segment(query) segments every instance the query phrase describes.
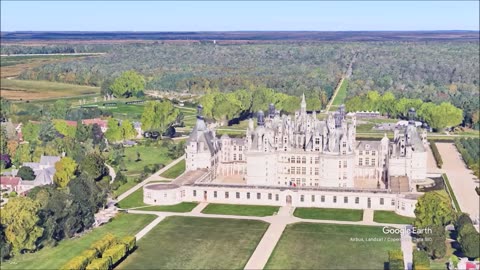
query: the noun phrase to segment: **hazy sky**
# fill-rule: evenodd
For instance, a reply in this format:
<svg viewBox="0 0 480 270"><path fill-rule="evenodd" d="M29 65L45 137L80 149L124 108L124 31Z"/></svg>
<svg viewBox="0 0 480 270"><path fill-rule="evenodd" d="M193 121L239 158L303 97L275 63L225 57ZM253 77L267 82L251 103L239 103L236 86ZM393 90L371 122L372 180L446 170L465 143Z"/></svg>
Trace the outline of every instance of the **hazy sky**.
<svg viewBox="0 0 480 270"><path fill-rule="evenodd" d="M479 1L434 1L418 2L414 1L384 2L377 1L363 2L359 1L327 2L276 2L272 1L264 2L245 1L241 2L198 1L192 2L155 2L151 1L139 2L118 2L108 1L102 2L86 1L78 2L42 1L22 2L1 0L1 31L55 30L88 31L210 31L249 30L320 30L331 31L354 30L479 30Z"/></svg>

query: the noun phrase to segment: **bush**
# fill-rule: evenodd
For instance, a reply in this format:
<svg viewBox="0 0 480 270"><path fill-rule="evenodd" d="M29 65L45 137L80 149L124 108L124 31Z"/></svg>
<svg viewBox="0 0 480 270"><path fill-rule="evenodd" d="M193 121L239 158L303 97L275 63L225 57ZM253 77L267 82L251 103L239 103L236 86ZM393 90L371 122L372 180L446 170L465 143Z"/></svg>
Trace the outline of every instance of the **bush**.
<svg viewBox="0 0 480 270"><path fill-rule="evenodd" d="M449 261L452 263L454 268L456 269L458 267L459 259L457 256L453 255L451 256Z"/></svg>
<svg viewBox="0 0 480 270"><path fill-rule="evenodd" d="M121 242L126 245L127 249L128 252L132 252L133 250L136 246L136 237L134 236L126 236L121 239Z"/></svg>
<svg viewBox="0 0 480 270"><path fill-rule="evenodd" d="M443 164L443 161L437 147L434 140L430 140L430 146L438 168L442 168Z"/></svg>
<svg viewBox="0 0 480 270"><path fill-rule="evenodd" d="M110 269L111 264L110 257L106 257L108 258L100 258L93 260L90 264L86 266L86 270L106 270Z"/></svg>
<svg viewBox="0 0 480 270"><path fill-rule="evenodd" d="M108 256L111 260L111 265L114 266L122 259L126 256L127 252L127 249L125 244L121 243L113 246L108 249L102 254L102 258L108 258Z"/></svg>
<svg viewBox="0 0 480 270"><path fill-rule="evenodd" d="M99 252L97 253L103 254L105 250L109 248L117 243L117 240L114 235L113 235L109 233L109 234L106 235L101 239L92 244L90 248L93 249L95 249Z"/></svg>
<svg viewBox="0 0 480 270"><path fill-rule="evenodd" d="M10 192L8 197L11 198L17 197L18 193L17 195L17 192L13 191L11 192Z"/></svg>
<svg viewBox="0 0 480 270"><path fill-rule="evenodd" d="M400 250L391 250L388 252L389 258L389 269L392 270L404 270L403 252Z"/></svg>
<svg viewBox="0 0 480 270"><path fill-rule="evenodd" d="M98 252L96 249L88 249L84 251L83 251L81 255L81 256L85 257L88 261L88 263L92 262L94 259L98 258L99 253Z"/></svg>
<svg viewBox="0 0 480 270"><path fill-rule="evenodd" d="M415 250L413 253L413 270L426 270L430 269L430 261L428 255L425 251L421 250Z"/></svg>
<svg viewBox="0 0 480 270"><path fill-rule="evenodd" d="M86 257L82 256L77 256L73 258L60 268L62 270L84 270L88 263L88 259Z"/></svg>

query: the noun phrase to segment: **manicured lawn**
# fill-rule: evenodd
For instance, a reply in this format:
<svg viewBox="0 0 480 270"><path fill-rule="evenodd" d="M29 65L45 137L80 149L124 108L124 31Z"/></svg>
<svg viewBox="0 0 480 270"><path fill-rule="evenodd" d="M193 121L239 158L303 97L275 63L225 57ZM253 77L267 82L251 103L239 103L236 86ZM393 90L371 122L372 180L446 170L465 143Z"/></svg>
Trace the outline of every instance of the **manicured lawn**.
<svg viewBox="0 0 480 270"><path fill-rule="evenodd" d="M385 235L382 231L382 227L329 224L301 223L287 225L265 268L266 269L385 269L384 266L388 259L388 250L396 249L400 248L400 235ZM381 238L385 241L367 241L373 238ZM362 239L365 241L353 241Z"/></svg>
<svg viewBox="0 0 480 270"><path fill-rule="evenodd" d="M300 218L309 219L331 220L348 221L361 221L363 218L363 210L351 209L345 209L323 208L296 208L293 215Z"/></svg>
<svg viewBox="0 0 480 270"><path fill-rule="evenodd" d="M152 145L148 146L144 145L138 145L131 147L125 148L125 156L124 158L127 171L124 173L127 175L140 174L143 172L145 165L161 164L166 165L173 160L167 155L167 148L160 145ZM137 151L140 155L140 161L136 161L137 159Z"/></svg>
<svg viewBox="0 0 480 270"><path fill-rule="evenodd" d="M17 256L5 262L1 262L1 269L58 269L72 258L78 255L86 249L89 248L92 243L101 238L108 233L121 237L128 235L134 235L155 219L156 215L119 214L114 220L78 238L65 240L61 241L56 247L46 247L34 253L29 253Z"/></svg>
<svg viewBox="0 0 480 270"><path fill-rule="evenodd" d="M138 242L138 249L115 269L243 269L258 243L268 227L267 223L250 220L218 219L210 218L178 217L168 217L159 224Z"/></svg>
<svg viewBox="0 0 480 270"><path fill-rule="evenodd" d="M1 84L2 97L13 99L18 99L31 100L47 98L54 98L70 96L83 95L98 94L101 88L97 87L85 86L70 84L46 81L17 80L2 79Z"/></svg>
<svg viewBox="0 0 480 270"><path fill-rule="evenodd" d="M348 80L346 79L344 79L342 84L339 89L337 95L336 94L334 101L333 99L332 105L340 105L344 103L347 95Z"/></svg>
<svg viewBox="0 0 480 270"><path fill-rule="evenodd" d="M201 213L208 214L218 214L229 215L252 216L270 216L279 211L279 207L275 206L250 205L245 205L223 204L214 204L210 203Z"/></svg>
<svg viewBox="0 0 480 270"><path fill-rule="evenodd" d="M126 209L131 208L144 206L148 206L148 205L143 203L143 187L141 187L131 194L119 202L117 203L118 207Z"/></svg>
<svg viewBox="0 0 480 270"><path fill-rule="evenodd" d="M404 224L412 224L415 218L407 217L399 215L392 211L383 211L377 210L379 211L374 211L374 221L380 223Z"/></svg>
<svg viewBox="0 0 480 270"><path fill-rule="evenodd" d="M184 159L179 162L166 171L161 174L160 176L167 178L176 178L184 172L186 167L186 163Z"/></svg>
<svg viewBox="0 0 480 270"><path fill-rule="evenodd" d="M176 212L190 212L199 204L195 202L183 202L175 205L162 206L158 205L154 206L150 206L139 208L136 210L151 211L155 211Z"/></svg>

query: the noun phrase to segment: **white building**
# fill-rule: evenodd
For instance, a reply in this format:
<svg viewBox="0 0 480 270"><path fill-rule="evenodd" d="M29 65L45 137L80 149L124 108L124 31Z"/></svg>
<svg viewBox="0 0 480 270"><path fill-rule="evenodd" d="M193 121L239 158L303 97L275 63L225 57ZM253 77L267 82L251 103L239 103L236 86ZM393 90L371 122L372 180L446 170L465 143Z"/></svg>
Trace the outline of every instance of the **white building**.
<svg viewBox="0 0 480 270"><path fill-rule="evenodd" d="M208 128L202 116L202 106L198 107L197 122L187 142L186 149L186 173L175 181L172 185L145 185L145 203L160 204L173 204L182 201L202 201L230 203L280 205L291 204L297 206L344 208L371 208L397 211L402 214L412 216L418 194L412 193L416 183L424 180L426 176L426 133L419 134L413 121L404 129L395 131L394 140L390 141L385 134L383 139L376 141L356 141L356 114L346 115L342 105L337 112L329 114L326 120L319 120L315 112L307 113L304 95L299 110L293 115L280 115L272 103L266 116L261 110L257 115L256 128L251 118L244 138L231 138L225 135L217 139L214 129ZM410 111L412 120L415 112Z"/></svg>

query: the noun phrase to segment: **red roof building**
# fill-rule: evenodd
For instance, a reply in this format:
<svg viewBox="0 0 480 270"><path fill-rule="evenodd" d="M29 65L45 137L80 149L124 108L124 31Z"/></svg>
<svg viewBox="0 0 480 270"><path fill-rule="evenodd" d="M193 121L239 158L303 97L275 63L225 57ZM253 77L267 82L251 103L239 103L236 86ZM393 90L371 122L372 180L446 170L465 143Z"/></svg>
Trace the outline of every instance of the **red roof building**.
<svg viewBox="0 0 480 270"><path fill-rule="evenodd" d="M14 191L18 191L19 187L20 182L21 184L21 179L20 177L4 176L0 176L0 185L2 189L8 189Z"/></svg>

